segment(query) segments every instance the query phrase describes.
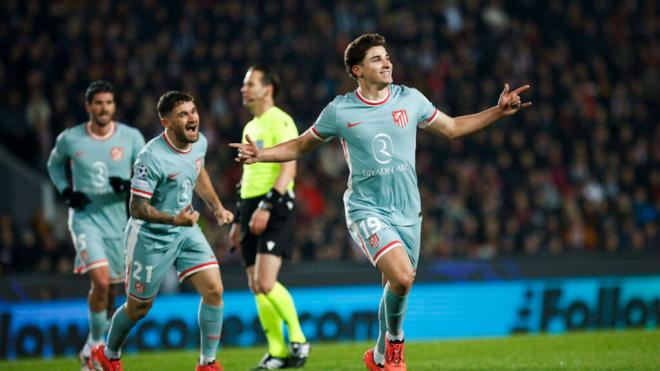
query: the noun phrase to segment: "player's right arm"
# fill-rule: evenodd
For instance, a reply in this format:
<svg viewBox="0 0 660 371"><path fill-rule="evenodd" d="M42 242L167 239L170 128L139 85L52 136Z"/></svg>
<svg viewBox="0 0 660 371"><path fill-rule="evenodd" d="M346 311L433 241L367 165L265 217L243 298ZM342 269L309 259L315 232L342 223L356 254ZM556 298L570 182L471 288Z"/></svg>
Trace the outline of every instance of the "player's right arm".
<svg viewBox="0 0 660 371"><path fill-rule="evenodd" d="M50 178L59 193L62 193L69 185L69 183L66 174L66 169L65 167L69 159L67 154L68 144L65 135L67 131L64 131L57 137L55 145L51 151L47 163L47 169Z"/></svg>
<svg viewBox="0 0 660 371"><path fill-rule="evenodd" d="M235 161L247 164L259 162L286 162L295 160L310 152L325 142L316 139L310 132L306 132L296 138L279 144L275 146L261 149L258 148L249 135L246 136L247 144L237 143L230 143L229 147L238 149L238 154Z"/></svg>
<svg viewBox="0 0 660 371"><path fill-rule="evenodd" d="M238 149L238 154L235 161L247 164L251 164L257 162L286 162L295 160L310 152L337 135L335 107L335 102L333 101L325 107L312 127L304 133L296 138L281 143L275 146L261 149L254 143L250 137L246 135L247 143L231 143L229 147Z"/></svg>
<svg viewBox="0 0 660 371"><path fill-rule="evenodd" d="M84 193L73 190L66 175L66 167L70 159L69 152L69 142L66 137L67 131L63 131L57 138L56 142L49 156L47 164L47 168L50 178L57 190L62 196L69 207L76 209L82 209L91 201Z"/></svg>
<svg viewBox="0 0 660 371"><path fill-rule="evenodd" d="M193 226L199 218L199 214L197 211L193 211L191 205L189 205L182 210L177 215L173 216L158 210L149 203L149 199L137 195L133 193L130 199L130 211L132 217L152 223L166 224L178 226Z"/></svg>

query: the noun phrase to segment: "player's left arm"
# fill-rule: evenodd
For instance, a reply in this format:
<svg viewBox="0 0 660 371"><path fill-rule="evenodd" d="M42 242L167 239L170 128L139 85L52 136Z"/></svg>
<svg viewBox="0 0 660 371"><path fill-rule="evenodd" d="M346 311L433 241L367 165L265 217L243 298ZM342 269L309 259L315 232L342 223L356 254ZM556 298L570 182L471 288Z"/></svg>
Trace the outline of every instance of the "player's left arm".
<svg viewBox="0 0 660 371"><path fill-rule="evenodd" d="M202 167L196 183L195 190L197 194L213 212L218 224L221 226L232 222L234 217L230 211L224 208L214 188L209 175L205 168Z"/></svg>
<svg viewBox="0 0 660 371"><path fill-rule="evenodd" d="M478 131L488 126L502 117L512 115L523 109L530 107L533 104L530 102L522 103L519 94L530 88L530 85L525 85L518 88L513 91L509 92L509 85L505 84L504 89L499 97L498 104L495 106L475 114L461 116L453 118L439 111L435 120L423 129L434 134L444 136L450 139L458 138Z"/></svg>

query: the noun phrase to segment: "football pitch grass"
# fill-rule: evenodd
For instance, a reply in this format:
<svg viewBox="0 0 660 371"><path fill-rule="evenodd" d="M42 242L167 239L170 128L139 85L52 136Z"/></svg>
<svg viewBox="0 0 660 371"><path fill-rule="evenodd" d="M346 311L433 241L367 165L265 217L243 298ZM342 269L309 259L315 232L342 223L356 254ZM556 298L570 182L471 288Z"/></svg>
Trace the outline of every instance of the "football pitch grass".
<svg viewBox="0 0 660 371"><path fill-rule="evenodd" d="M519 335L505 338L412 342L406 344L406 359L409 370L620 370L660 370L660 330L643 330L586 332L557 335ZM374 343L313 343L311 356L303 370L363 370L362 357L365 350ZM126 371L150 370L193 370L197 353L193 351L168 351L125 355L123 362ZM265 351L265 346L257 348L226 348L217 353L226 371L239 370L243 371L253 368ZM79 370L77 359L70 357L49 360L33 359L10 362L0 362L0 370Z"/></svg>

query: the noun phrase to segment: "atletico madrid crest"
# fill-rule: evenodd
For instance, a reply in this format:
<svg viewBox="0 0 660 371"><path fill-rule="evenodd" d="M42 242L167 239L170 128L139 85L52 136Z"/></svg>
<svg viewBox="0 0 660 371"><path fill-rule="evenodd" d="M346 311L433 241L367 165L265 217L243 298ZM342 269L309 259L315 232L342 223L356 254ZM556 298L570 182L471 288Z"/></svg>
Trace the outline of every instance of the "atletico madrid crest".
<svg viewBox="0 0 660 371"><path fill-rule="evenodd" d="M143 294L144 290L144 285L140 282L136 282L135 285L135 289L138 294Z"/></svg>
<svg viewBox="0 0 660 371"><path fill-rule="evenodd" d="M397 110L392 112L393 120L394 120L394 124L404 129L407 124L408 124L408 120L407 113L405 109L401 109L403 110Z"/></svg>
<svg viewBox="0 0 660 371"><path fill-rule="evenodd" d="M117 161L121 160L122 159L124 154L124 150L123 147L121 147L115 146L117 147L112 147L110 152L111 158L112 160Z"/></svg>
<svg viewBox="0 0 660 371"><path fill-rule="evenodd" d="M371 247L374 248L378 246L380 241L377 233L375 233L371 235L368 240Z"/></svg>

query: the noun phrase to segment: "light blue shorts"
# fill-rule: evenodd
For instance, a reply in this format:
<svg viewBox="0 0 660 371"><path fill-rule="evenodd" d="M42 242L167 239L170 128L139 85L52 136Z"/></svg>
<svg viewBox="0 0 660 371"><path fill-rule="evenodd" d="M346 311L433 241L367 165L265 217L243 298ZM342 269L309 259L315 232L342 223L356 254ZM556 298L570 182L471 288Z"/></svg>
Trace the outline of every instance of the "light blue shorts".
<svg viewBox="0 0 660 371"><path fill-rule="evenodd" d="M125 274L125 268L124 247L121 235L116 238L103 237L102 232L99 228L92 225L80 223L71 223L69 228L76 252L74 267L74 273L80 274L84 274L96 268L107 266L109 267L111 283L117 283L124 282Z"/></svg>
<svg viewBox="0 0 660 371"><path fill-rule="evenodd" d="M130 221L125 231L126 257L126 262L128 269L126 283L126 294L137 301L145 302L152 301L155 297L164 278L172 265L176 268L180 282L186 278L200 271L219 267L218 262L208 242L198 226L187 228L174 239L167 243L140 232L140 224Z"/></svg>
<svg viewBox="0 0 660 371"><path fill-rule="evenodd" d="M378 216L370 216L354 222L349 227L349 231L352 238L375 267L381 257L397 245L402 245L408 254L413 270L417 267L419 260L421 233L421 218L417 224L409 226L404 226L392 225L385 218Z"/></svg>

